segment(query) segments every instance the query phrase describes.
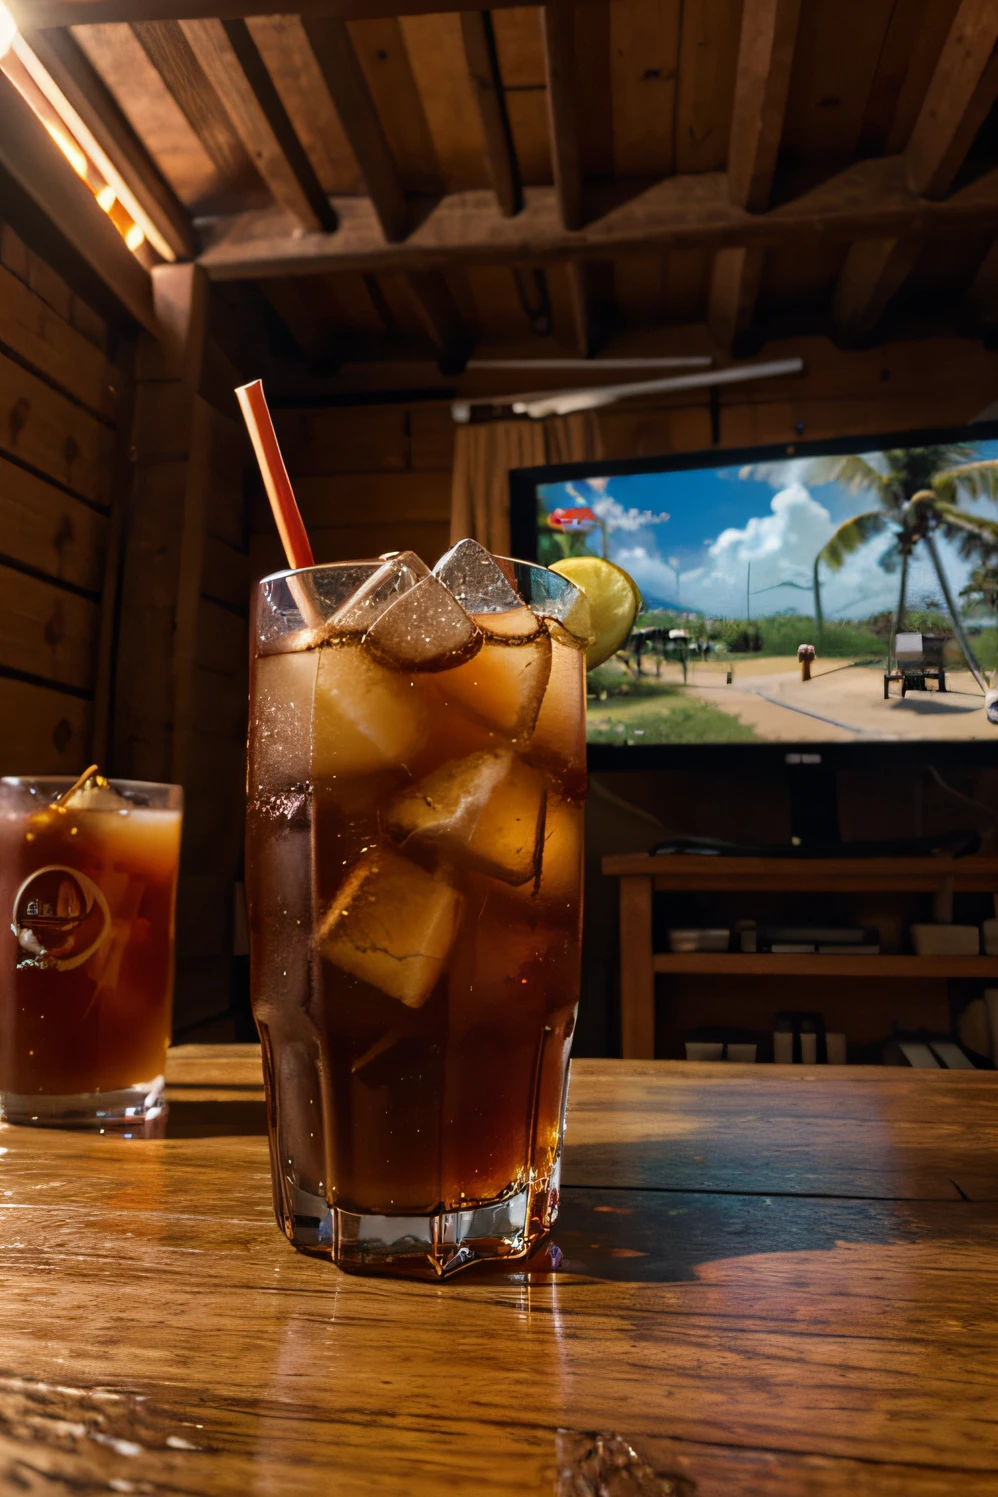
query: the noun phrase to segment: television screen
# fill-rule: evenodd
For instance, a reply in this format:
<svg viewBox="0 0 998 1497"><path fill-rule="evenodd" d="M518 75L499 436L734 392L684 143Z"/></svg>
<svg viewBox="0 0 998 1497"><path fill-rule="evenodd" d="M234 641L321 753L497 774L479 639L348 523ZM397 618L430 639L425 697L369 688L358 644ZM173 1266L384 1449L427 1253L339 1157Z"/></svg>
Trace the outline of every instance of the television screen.
<svg viewBox="0 0 998 1497"><path fill-rule="evenodd" d="M644 604L622 649L589 674L588 735L591 745L807 743L998 740L985 712L985 692L998 663L998 444L990 438L905 446L834 443L835 450L790 449L791 455L702 454L673 468L663 458L653 470L569 477L532 471L537 558L546 564L579 554L598 553L626 570L639 586Z"/></svg>

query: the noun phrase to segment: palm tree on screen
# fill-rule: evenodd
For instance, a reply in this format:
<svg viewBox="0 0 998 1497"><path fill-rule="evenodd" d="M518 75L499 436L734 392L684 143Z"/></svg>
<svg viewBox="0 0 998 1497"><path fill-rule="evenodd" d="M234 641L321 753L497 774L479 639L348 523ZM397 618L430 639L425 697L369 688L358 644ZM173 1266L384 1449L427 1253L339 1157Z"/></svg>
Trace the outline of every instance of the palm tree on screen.
<svg viewBox="0 0 998 1497"><path fill-rule="evenodd" d="M998 460L974 460L975 449L966 443L884 451L882 471L861 455L833 456L817 459L808 466L805 480L814 485L836 482L853 494L872 496L876 506L843 522L818 553L812 569L816 623L819 632L823 626L820 583L820 566L838 572L848 557L877 535L888 535L887 544L879 563L887 572L899 572L899 592L894 633L904 632L909 568L916 548L923 545L929 555L951 618L954 634L969 668L982 690L987 687L947 579L937 543L938 534L957 543L965 557L983 553L998 541L998 523L959 506L963 500L998 496Z"/></svg>

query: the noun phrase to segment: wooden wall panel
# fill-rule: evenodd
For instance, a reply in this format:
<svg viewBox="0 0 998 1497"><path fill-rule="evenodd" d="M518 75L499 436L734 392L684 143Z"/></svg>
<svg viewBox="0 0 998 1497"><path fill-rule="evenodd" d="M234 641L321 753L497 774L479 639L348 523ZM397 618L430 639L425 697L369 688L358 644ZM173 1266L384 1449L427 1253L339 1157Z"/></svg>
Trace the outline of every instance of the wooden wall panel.
<svg viewBox="0 0 998 1497"><path fill-rule="evenodd" d="M98 594L102 588L108 521L103 513L0 457L0 554L54 578Z"/></svg>
<svg viewBox="0 0 998 1497"><path fill-rule="evenodd" d="M0 757L4 772L80 772L92 750L94 706L111 646L112 594L105 591L107 551L115 524L116 413L128 407L128 372L108 359L108 330L104 321L46 261L7 224L0 224L0 641Z"/></svg>
<svg viewBox="0 0 998 1497"><path fill-rule="evenodd" d="M49 681L88 691L93 687L96 671L96 652L100 610L98 603L56 584L44 581L0 565L0 666L44 678Z"/></svg>
<svg viewBox="0 0 998 1497"><path fill-rule="evenodd" d="M57 313L35 292L10 272L0 267L0 340L19 358L95 412L113 418L116 396L114 371L104 353L88 338Z"/></svg>
<svg viewBox="0 0 998 1497"><path fill-rule="evenodd" d="M84 498L105 503L114 446L113 429L7 356L0 352L0 451L56 480Z"/></svg>
<svg viewBox="0 0 998 1497"><path fill-rule="evenodd" d="M92 706L83 698L0 675L0 721L4 725L0 737L0 774L78 774L86 764L90 745Z"/></svg>

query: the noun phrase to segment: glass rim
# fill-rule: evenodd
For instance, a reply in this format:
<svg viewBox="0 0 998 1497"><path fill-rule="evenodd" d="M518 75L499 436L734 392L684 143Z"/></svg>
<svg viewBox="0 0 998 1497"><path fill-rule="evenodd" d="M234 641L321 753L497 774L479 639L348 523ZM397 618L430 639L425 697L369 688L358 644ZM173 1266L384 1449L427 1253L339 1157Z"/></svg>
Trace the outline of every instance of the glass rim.
<svg viewBox="0 0 998 1497"><path fill-rule="evenodd" d="M378 567L384 564L384 557L360 557L347 560L341 560L325 563L315 563L309 567L281 569L257 579L255 586L262 588L267 584L306 576L310 574L322 572L331 572L341 568L368 566ZM496 553L492 553L497 561L504 561L545 573L551 573L551 569L539 562L516 557L510 557ZM568 578L561 579L571 586L576 587ZM560 576L559 572L551 574L555 576Z"/></svg>
<svg viewBox="0 0 998 1497"><path fill-rule="evenodd" d="M126 798L130 796L157 797L161 803L136 805L135 809L169 813L181 811L183 807L183 786L177 783L136 780L114 776L105 776L110 788ZM0 792L4 789L57 794L68 789L78 781L79 775L53 773L49 774L0 775Z"/></svg>

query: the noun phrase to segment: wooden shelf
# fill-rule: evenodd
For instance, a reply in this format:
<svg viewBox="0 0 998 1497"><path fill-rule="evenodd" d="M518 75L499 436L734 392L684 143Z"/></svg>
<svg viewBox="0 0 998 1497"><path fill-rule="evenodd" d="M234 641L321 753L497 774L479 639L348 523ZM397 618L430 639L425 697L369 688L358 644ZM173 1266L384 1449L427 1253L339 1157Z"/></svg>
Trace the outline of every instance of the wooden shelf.
<svg viewBox="0 0 998 1497"><path fill-rule="evenodd" d="M739 858L684 855L653 856L638 854L605 856L602 863L603 874L619 877L652 877L656 890L701 891L885 892L933 892L948 882L954 890L998 893L998 858L975 856L958 859L939 857L876 859Z"/></svg>
<svg viewBox="0 0 998 1497"><path fill-rule="evenodd" d="M653 956L653 970L657 973L703 975L719 974L738 975L925 978L956 977L983 979L998 978L998 957L891 955L776 954L710 953L660 953Z"/></svg>

